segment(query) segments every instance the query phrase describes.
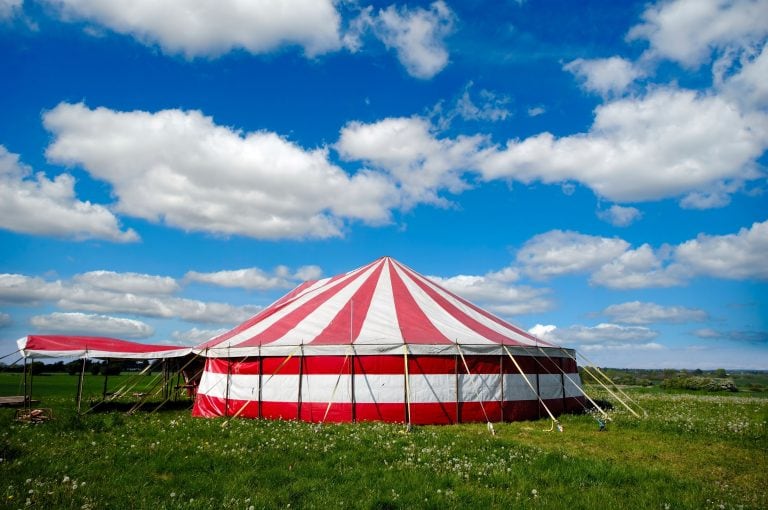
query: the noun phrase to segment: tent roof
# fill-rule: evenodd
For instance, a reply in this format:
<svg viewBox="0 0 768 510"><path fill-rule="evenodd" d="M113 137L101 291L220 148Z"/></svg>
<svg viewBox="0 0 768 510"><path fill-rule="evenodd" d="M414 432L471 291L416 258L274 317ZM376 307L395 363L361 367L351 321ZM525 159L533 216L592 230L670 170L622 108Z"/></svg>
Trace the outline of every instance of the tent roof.
<svg viewBox="0 0 768 510"><path fill-rule="evenodd" d="M304 354L341 354L354 352L358 354L402 353L404 344L410 353L456 353L458 349L479 353L500 353L504 347L551 346L522 329L507 322L454 294L392 258L383 257L365 266L330 278L304 283L237 327L196 347L195 351L211 357L288 354L300 348Z"/></svg>
<svg viewBox="0 0 768 510"><path fill-rule="evenodd" d="M98 358L148 359L180 357L190 353L192 348L182 348L178 346L162 345L149 345L112 338L102 337L59 335L29 335L18 340L17 343L21 352L24 357L75 357Z"/></svg>

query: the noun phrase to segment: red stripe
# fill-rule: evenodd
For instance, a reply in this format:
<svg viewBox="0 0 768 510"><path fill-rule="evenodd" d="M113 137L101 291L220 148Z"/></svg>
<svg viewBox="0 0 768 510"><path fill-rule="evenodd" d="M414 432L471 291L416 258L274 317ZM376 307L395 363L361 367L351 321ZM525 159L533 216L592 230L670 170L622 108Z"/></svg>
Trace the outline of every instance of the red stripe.
<svg viewBox="0 0 768 510"><path fill-rule="evenodd" d="M471 330L490 340L501 344L510 345L525 345L520 342L502 334L494 330L479 322L454 305L428 285L415 273L405 268L402 269L411 276L411 280L419 286L424 291L440 306L448 313L465 326Z"/></svg>
<svg viewBox="0 0 768 510"><path fill-rule="evenodd" d="M324 303L360 277L363 272L358 273L335 286L320 293L286 315L255 337L238 344L240 346L248 346L268 344L280 338L293 329L302 321ZM309 343L315 340L313 339L304 339L305 343Z"/></svg>
<svg viewBox="0 0 768 510"><path fill-rule="evenodd" d="M336 344L350 342L357 338L368 313L373 295L384 265L380 264L360 287L352 297L326 327L311 343L316 344Z"/></svg>
<svg viewBox="0 0 768 510"><path fill-rule="evenodd" d="M311 285L310 281L305 283L288 293L252 317L231 330L201 345L200 348L211 347L220 344L253 326L259 322L268 318L291 303L300 293ZM351 273L344 273L331 278L319 288L324 288ZM359 272L363 271L375 263L375 262L356 270ZM247 343L241 343L240 345L250 345Z"/></svg>
<svg viewBox="0 0 768 510"><path fill-rule="evenodd" d="M458 422L486 422L486 416L493 422L501 421L503 412L504 421L530 420L548 416L546 412L537 401L518 401L502 402L488 401L481 404L477 402L460 403L458 410ZM402 403L390 403L380 404L370 403L354 405L354 411L351 403L333 403L326 419L327 422L351 422L353 413L357 421L379 421L404 423L406 415L406 406ZM242 418L258 418L259 407L257 401L230 400L227 411L225 399L199 395L193 409L193 417L216 417L237 415ZM300 415L302 420L317 422L322 420L327 408L327 403L302 403L300 412L297 402L263 402L261 417L275 419L295 419ZM411 422L415 424L450 424L457 422L457 409L455 403L411 403L410 408ZM563 406L563 399L553 399L544 401L551 411L559 413ZM582 409L578 398L567 398L564 407L578 411Z"/></svg>
<svg viewBox="0 0 768 510"><path fill-rule="evenodd" d="M56 335L29 335L24 348L28 350L51 351L63 351L74 350L107 351L122 353L145 353L181 349L181 346L172 346L141 344L113 338L103 337Z"/></svg>
<svg viewBox="0 0 768 510"><path fill-rule="evenodd" d="M454 344L451 340L444 336L432 323L418 305L397 273L393 264L390 259L389 268L397 320L405 343L420 344Z"/></svg>
<svg viewBox="0 0 768 510"><path fill-rule="evenodd" d="M354 362L354 373L359 375L390 374L404 374L404 356L394 355L366 356L335 356L294 356L284 364L285 357L263 357L264 374L298 375L301 367L301 373L309 375L350 373L350 367ZM458 372L462 374L467 372L462 360L453 355L408 355L408 372L413 375L430 374L452 374L456 372L456 364L458 360ZM471 374L519 374L517 368L507 356L486 356L464 355ZM259 359L251 358L244 361L215 358L209 358L206 362L205 370L212 373L254 375L259 374ZM525 374L560 374L561 370L557 365L559 358L550 359L543 357L514 356ZM569 374L577 374L577 369L571 360L562 359L564 371Z"/></svg>

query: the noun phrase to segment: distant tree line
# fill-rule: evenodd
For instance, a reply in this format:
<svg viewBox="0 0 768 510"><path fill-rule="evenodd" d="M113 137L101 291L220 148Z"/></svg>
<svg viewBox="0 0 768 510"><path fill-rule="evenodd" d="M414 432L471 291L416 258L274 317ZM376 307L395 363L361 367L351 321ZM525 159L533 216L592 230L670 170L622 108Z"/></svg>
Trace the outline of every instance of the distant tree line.
<svg viewBox="0 0 768 510"><path fill-rule="evenodd" d="M741 385L748 391L765 391L768 386L768 372L760 371L734 371L730 373L721 367L715 370L655 369L625 369L604 368L600 370L607 375L613 382L620 385L649 387L654 386L667 389L677 389L711 391L737 391ZM591 373L580 366L579 371L583 381L587 383L598 384Z"/></svg>
<svg viewBox="0 0 768 510"><path fill-rule="evenodd" d="M128 371L135 372L143 370L146 366L148 362L144 360L109 360L109 362L96 360L85 360L85 372L94 375L118 375L122 372ZM34 361L26 365L33 375L39 375L45 373L67 373L71 375L79 374L83 368L83 360L74 360L69 362L59 361L47 364L39 361ZM22 361L21 363L9 364L0 363L0 372L21 373L24 369L24 365Z"/></svg>

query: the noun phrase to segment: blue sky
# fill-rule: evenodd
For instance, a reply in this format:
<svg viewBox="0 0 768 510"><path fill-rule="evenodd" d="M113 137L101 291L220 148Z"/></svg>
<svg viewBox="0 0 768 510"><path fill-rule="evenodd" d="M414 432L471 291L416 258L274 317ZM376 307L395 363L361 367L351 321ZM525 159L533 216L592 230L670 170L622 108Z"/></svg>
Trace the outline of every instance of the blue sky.
<svg viewBox="0 0 768 510"><path fill-rule="evenodd" d="M318 0L106 2L91 0L0 0L0 331L0 355L13 351L15 339L30 333L78 333L192 345L239 323L302 281L342 273L387 254L484 307L552 341L576 348L600 365L626 367L739 368L768 369L768 208L766 173L768 138L768 5L767 0L634 2L450 1L388 3Z"/></svg>

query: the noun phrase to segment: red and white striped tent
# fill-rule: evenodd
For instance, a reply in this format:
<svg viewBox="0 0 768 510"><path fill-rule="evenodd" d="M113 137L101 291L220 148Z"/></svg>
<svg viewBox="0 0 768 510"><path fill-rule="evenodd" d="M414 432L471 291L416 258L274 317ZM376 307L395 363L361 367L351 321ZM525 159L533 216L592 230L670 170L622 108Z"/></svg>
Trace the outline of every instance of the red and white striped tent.
<svg viewBox="0 0 768 510"><path fill-rule="evenodd" d="M465 300L391 258L385 256L365 266L335 277L304 283L238 327L193 349L207 359L193 410L195 416L232 416L329 421L375 420L424 424L532 419L582 407L583 402L574 351L553 346Z"/></svg>

